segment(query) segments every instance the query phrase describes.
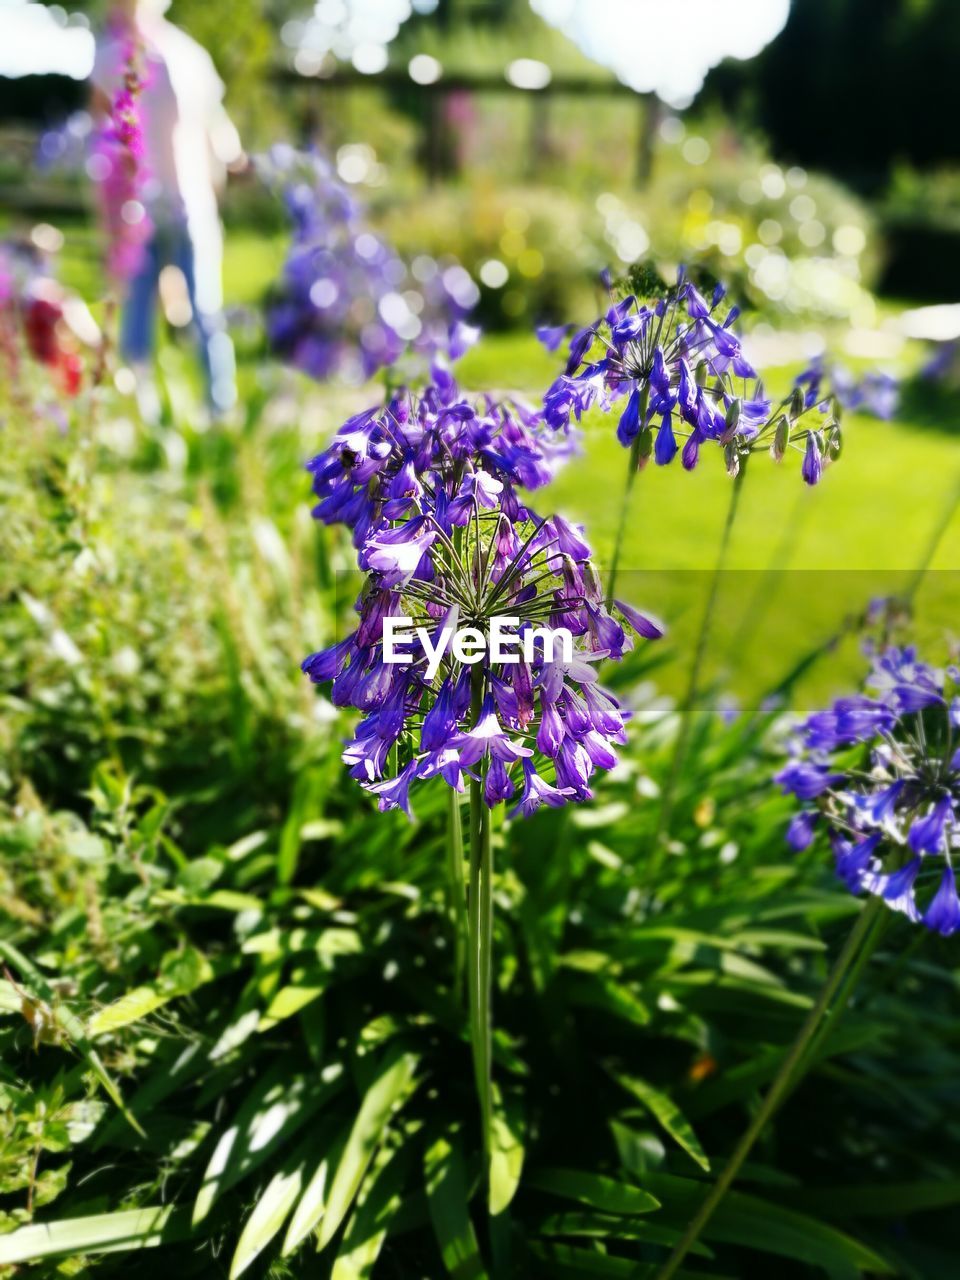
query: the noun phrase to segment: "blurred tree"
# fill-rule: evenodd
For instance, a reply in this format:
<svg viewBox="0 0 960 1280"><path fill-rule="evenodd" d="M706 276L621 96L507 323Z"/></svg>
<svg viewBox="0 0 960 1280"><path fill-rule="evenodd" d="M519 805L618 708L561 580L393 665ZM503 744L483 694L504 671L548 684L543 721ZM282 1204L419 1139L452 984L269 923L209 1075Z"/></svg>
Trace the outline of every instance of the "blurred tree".
<svg viewBox="0 0 960 1280"><path fill-rule="evenodd" d="M783 33L754 62L725 64L709 77L707 94L718 94L729 107L743 110L770 136L775 151L809 165L829 169L866 190L885 185L892 164L903 159L921 167L960 158L960 137L955 124L960 115L960 5L954 0L795 0Z"/></svg>

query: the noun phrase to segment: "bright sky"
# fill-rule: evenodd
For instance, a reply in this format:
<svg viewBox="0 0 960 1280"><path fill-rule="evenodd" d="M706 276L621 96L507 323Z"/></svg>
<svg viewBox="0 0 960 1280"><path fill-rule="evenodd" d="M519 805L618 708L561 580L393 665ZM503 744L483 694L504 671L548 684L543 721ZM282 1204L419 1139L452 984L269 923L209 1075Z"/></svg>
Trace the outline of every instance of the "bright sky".
<svg viewBox="0 0 960 1280"><path fill-rule="evenodd" d="M534 11L575 41L587 56L612 70L624 83L641 92L656 92L667 104L686 106L698 91L708 70L726 57L745 59L757 55L782 29L788 16L789 0L529 0Z"/></svg>
<svg viewBox="0 0 960 1280"><path fill-rule="evenodd" d="M22 0L0 0L0 76L14 77L28 74L59 73L78 79L86 78L92 69L94 56L94 39L81 16L75 15L68 21L63 9L56 14L46 6Z"/></svg>
<svg viewBox="0 0 960 1280"><path fill-rule="evenodd" d="M754 56L781 31L788 14L790 0L529 0L534 11L572 38L590 58L610 68L623 82L642 92L654 91L670 105L685 106L698 91L708 70L726 57L747 58ZM0 0L0 75L11 76L54 71L81 79L89 75L93 60L93 39L82 15L72 15L25 0ZM305 23L296 23L295 43L315 44L343 56L369 49L381 50L372 71L386 64L386 46L413 11L431 12L437 0L317 0Z"/></svg>

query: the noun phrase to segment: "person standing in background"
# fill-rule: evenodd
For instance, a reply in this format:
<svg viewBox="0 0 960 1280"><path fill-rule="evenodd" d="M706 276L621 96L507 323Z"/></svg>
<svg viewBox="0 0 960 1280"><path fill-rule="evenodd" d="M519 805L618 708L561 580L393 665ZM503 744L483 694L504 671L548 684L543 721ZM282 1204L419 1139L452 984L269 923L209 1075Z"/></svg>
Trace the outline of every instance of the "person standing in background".
<svg viewBox="0 0 960 1280"><path fill-rule="evenodd" d="M95 59L91 105L96 118L106 118L124 78L131 41L136 43L142 62L142 87L139 97L143 139L141 198L152 228L136 270L128 281L120 333L120 353L136 374L140 406L146 417L155 417L160 410L150 372L160 272L169 265L179 268L186 283L212 417L222 417L236 402L234 351L223 316L222 276L223 236L217 198L225 183L227 167L238 167L244 159L238 134L223 105L224 86L206 49L163 17L170 0L115 0Z"/></svg>

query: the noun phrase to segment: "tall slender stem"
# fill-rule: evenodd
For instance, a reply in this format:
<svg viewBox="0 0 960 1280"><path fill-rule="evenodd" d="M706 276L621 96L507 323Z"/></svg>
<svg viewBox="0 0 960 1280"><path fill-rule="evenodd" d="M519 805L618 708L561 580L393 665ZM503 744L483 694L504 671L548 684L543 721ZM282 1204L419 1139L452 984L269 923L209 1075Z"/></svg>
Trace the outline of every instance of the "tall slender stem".
<svg viewBox="0 0 960 1280"><path fill-rule="evenodd" d="M845 976L857 959L863 944L875 926L877 917L885 908L881 898L872 898L870 903L862 910L830 972L817 1000L809 1013L764 1100L717 1181L709 1192L664 1266L655 1280L671 1280L730 1188L757 1140L796 1076L813 1039Z"/></svg>
<svg viewBox="0 0 960 1280"><path fill-rule="evenodd" d="M606 600L606 608L610 609L614 600L616 582L633 485L639 468L640 435L632 443L628 457L628 466L626 482L621 504L617 531L611 561Z"/></svg>
<svg viewBox="0 0 960 1280"><path fill-rule="evenodd" d="M483 768L480 778L472 778L470 784L470 858L468 912L469 938L468 984L471 1046L480 1109L485 1171L489 1168L492 1103L492 1038L491 1015L493 907L492 890L493 866L490 815L483 798ZM483 698L483 672L479 663L472 670L471 706L474 723L479 719Z"/></svg>
<svg viewBox="0 0 960 1280"><path fill-rule="evenodd" d="M891 911L874 910L872 924L865 937L859 953L847 972L830 1009L807 1047L789 1085L790 1094L795 1089L827 1044L838 1021L856 990L863 972L874 953L892 917Z"/></svg>
<svg viewBox="0 0 960 1280"><path fill-rule="evenodd" d="M912 576L904 597L907 604L912 603L923 580L931 565L942 540L951 523L960 503L960 482L956 482L951 490L948 498L932 531L920 564Z"/></svg>
<svg viewBox="0 0 960 1280"><path fill-rule="evenodd" d="M797 541L797 534L803 517L810 508L811 492L805 484L797 495L793 508L783 524L780 536L764 569L760 571L760 579L743 613L741 621L729 650L731 657L737 657L743 652L751 637L756 635L759 629L760 620L765 617L775 597L780 580L789 566Z"/></svg>
<svg viewBox="0 0 960 1280"><path fill-rule="evenodd" d="M462 999L466 921L463 830L460 810L459 795L453 788L449 788L447 834L448 872L448 897L454 944L454 990L457 998Z"/></svg>
<svg viewBox="0 0 960 1280"><path fill-rule="evenodd" d="M670 767L662 794L651 868L659 861L659 846L669 832L675 789L687 751L692 725L693 714L699 693L701 673L710 638L714 613L719 593L719 589L746 472L746 458L732 482L730 499L697 640L681 707L681 719Z"/></svg>

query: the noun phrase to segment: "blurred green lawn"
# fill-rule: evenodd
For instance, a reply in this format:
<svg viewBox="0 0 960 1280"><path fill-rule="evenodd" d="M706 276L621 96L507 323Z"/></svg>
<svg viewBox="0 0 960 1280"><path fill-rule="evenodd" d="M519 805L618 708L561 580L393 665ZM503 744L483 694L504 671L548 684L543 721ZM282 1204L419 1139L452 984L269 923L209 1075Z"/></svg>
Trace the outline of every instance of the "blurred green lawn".
<svg viewBox="0 0 960 1280"><path fill-rule="evenodd" d="M802 655L820 645L873 597L903 591L923 561L934 530L960 487L960 404L934 389L913 384L895 424L848 413L843 454L814 491L802 484L798 454L778 466L764 455L752 459L733 533L709 654L710 672L747 700L776 683ZM617 592L661 615L670 626L673 655L691 652L732 489L717 453L706 452L696 472L649 466L634 487ZM615 440L615 417L592 413L584 422L584 451L536 501L540 511L555 509L583 521L601 562L610 558L624 486L626 455ZM489 334L458 365L458 377L466 388L519 391L536 401L560 364L527 333ZM915 598L917 635L940 654L960 608L960 519L953 519ZM282 266L285 238L234 229L227 238L225 288L228 305L255 305ZM862 668L858 642L849 638L806 678L798 694L805 703L849 686ZM89 296L98 266L94 247L80 228L68 235L62 270L63 279ZM304 380L305 393L323 406L322 419L329 427L364 400L363 390L312 389ZM665 688L677 690L683 682L683 659L677 655L661 673ZM774 391L787 387L795 369L764 370ZM370 399L380 397L379 383L369 387ZM241 370L242 379L252 381L253 369Z"/></svg>

